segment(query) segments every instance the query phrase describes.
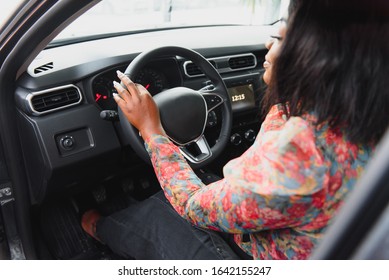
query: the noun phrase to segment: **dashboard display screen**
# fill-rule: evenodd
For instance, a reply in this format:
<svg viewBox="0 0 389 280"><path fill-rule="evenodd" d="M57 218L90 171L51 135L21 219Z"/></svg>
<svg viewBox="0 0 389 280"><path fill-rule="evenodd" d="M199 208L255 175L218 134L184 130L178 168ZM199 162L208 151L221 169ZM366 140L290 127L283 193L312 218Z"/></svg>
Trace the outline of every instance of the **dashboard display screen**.
<svg viewBox="0 0 389 280"><path fill-rule="evenodd" d="M235 111L243 111L249 109L251 109L255 107L255 98L254 94L253 85L251 84L246 84L228 88L228 92L231 100L232 110Z"/></svg>

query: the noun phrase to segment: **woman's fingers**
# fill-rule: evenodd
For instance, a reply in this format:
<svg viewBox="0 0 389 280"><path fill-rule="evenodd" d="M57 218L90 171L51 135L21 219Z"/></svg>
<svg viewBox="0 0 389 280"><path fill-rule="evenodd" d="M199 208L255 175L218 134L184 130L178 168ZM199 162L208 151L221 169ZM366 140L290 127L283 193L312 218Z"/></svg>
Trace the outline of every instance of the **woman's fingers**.
<svg viewBox="0 0 389 280"><path fill-rule="evenodd" d="M140 84L136 84L137 90L138 88L139 95L145 94L149 94L148 90L142 85Z"/></svg>
<svg viewBox="0 0 389 280"><path fill-rule="evenodd" d="M117 71L117 75L118 77L122 82L127 89L132 98L137 98L138 100L139 96L139 91L137 85L126 76L126 75L119 71Z"/></svg>
<svg viewBox="0 0 389 280"><path fill-rule="evenodd" d="M114 85L119 94L113 94L114 99L126 117L128 121L142 133L142 137L147 137L153 134L163 134L164 132L160 120L158 108L149 92L142 85L133 83L129 78L119 71L117 73L122 83L114 82Z"/></svg>
<svg viewBox="0 0 389 280"><path fill-rule="evenodd" d="M146 94L148 94L148 91L142 85L138 84L136 84L129 79L126 75L119 71L117 71L117 75L123 84L123 85L115 81L113 82L114 86L118 93L119 94L114 94L114 98L117 103L122 102L129 104L133 103L134 102L141 102L141 95Z"/></svg>
<svg viewBox="0 0 389 280"><path fill-rule="evenodd" d="M114 93L113 92L113 97L116 102L119 106L120 107L121 107L125 104L123 103L127 103L118 95L120 94Z"/></svg>
<svg viewBox="0 0 389 280"><path fill-rule="evenodd" d="M127 103L128 102L130 101L131 96L129 92L120 84L118 82L114 81L113 83L114 87L118 93L119 96L116 97L118 97Z"/></svg>

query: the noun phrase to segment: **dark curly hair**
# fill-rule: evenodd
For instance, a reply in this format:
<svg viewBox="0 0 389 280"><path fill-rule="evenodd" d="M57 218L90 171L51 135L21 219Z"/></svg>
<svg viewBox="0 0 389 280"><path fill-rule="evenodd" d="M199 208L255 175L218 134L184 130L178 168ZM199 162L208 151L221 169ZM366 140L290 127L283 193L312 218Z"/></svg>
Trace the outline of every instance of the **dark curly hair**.
<svg viewBox="0 0 389 280"><path fill-rule="evenodd" d="M273 74L264 101L264 107L265 111L276 103L288 104L290 116L300 116L305 113L312 112L318 116L318 124L326 122L333 128L341 128L352 142L359 144L373 144L378 142L384 134L389 122L389 1L385 0L298 0L292 2L293 7L290 11L287 30L279 56L274 66Z"/></svg>

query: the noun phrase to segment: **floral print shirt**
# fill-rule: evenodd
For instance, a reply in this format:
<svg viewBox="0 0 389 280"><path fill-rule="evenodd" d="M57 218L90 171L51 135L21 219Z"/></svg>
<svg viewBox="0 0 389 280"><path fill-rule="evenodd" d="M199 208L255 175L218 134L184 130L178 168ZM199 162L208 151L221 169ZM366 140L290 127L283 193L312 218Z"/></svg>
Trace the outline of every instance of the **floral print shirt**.
<svg viewBox="0 0 389 280"><path fill-rule="evenodd" d="M223 170L224 179L205 186L189 166L177 147L168 138L154 134L150 139L146 139L146 147L149 153L157 176L167 198L178 213L195 225L213 230L233 233L235 241L244 251L255 259L307 259L327 226L363 171L366 164L374 148L355 145L347 141L341 130L332 130L325 124L319 126L315 125L315 116L309 114L299 117L288 118L280 105L275 105L269 112L253 145L242 155L226 164ZM243 234L248 234L249 238L243 238Z"/></svg>

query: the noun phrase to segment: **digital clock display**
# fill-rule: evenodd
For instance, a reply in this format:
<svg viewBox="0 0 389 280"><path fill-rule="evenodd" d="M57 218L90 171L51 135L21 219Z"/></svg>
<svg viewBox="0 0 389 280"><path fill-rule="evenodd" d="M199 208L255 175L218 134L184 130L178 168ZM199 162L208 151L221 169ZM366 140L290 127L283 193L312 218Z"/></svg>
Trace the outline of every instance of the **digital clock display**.
<svg viewBox="0 0 389 280"><path fill-rule="evenodd" d="M231 100L232 108L233 111L243 111L249 109L251 109L255 107L255 98L254 94L253 85L251 84L246 84L228 88L228 92Z"/></svg>

